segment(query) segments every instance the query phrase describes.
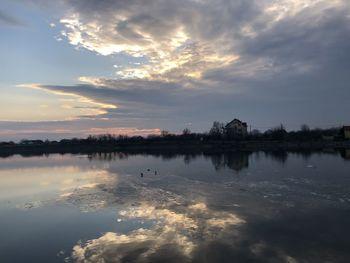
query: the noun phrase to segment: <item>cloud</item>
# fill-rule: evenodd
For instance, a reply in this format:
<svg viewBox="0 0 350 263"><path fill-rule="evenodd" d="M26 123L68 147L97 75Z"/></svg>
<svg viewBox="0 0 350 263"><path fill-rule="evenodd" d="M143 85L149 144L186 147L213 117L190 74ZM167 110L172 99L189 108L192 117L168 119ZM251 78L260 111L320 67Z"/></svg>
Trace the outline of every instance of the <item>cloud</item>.
<svg viewBox="0 0 350 263"><path fill-rule="evenodd" d="M311 125L347 122L348 107L346 103L350 96L348 85L350 78L347 70L350 66L350 2L343 0L330 1L326 0L308 1L294 0L272 1L183 0L177 1L149 0L146 5L142 0L119 1L65 1L65 12L60 21L64 38L75 47L89 50L101 55L112 57L122 55L138 62L122 65L115 65L115 77L80 76L81 84L67 86L41 84L40 89L59 94L73 94L99 104L97 108L103 108L96 118L108 118L113 121L131 121L132 127L145 126L154 123L166 129L177 130L182 129L185 123L191 122L193 129L202 130L208 128L214 119L226 121L238 116L257 126L271 126L284 121L288 128L298 128L301 123L307 122ZM101 105L114 105L118 108L105 107Z"/></svg>
<svg viewBox="0 0 350 263"><path fill-rule="evenodd" d="M22 22L13 16L10 15L5 13L4 11L0 10L0 26L22 26L23 24Z"/></svg>
<svg viewBox="0 0 350 263"><path fill-rule="evenodd" d="M227 94L207 88L195 89L187 88L179 83L173 82L155 81L135 79L131 80L93 79L90 83L71 86L43 85L37 85L36 87L43 90L57 94L73 94L77 97L90 98L99 110L99 105L119 105L115 108L102 108L95 115L80 115L79 118L101 119L108 119L117 123L124 122L128 122L132 126L139 126L141 122L143 127L149 127L154 125L158 128L174 130L175 127L181 125L180 130L195 118L206 120L207 116L197 116L196 112L202 111L204 107L210 109L214 112L217 112L215 105L219 100L222 105L232 103ZM177 121L169 126L170 119Z"/></svg>
<svg viewBox="0 0 350 263"><path fill-rule="evenodd" d="M263 61L271 66L267 67L267 71L275 71L284 66L285 60L296 60L298 69L305 62L304 58L312 48L325 49L326 43L333 42L339 43L338 38L344 36L334 36L335 32L327 32L334 26L341 26L339 32L349 31L349 4L345 1L327 1L323 0L315 1L283 0L283 3L272 1L197 1L183 0L175 3L167 1L152 0L146 5L141 1L132 1L125 4L120 1L107 1L102 4L98 1L91 1L86 5L86 1L74 1L68 3L72 8L69 14L61 22L66 28L65 34L71 44L94 51L103 55L123 52L133 56L144 56L148 58L150 63L139 67L130 67L117 72L121 77L170 80L187 77L194 78L200 78L208 70L220 69L229 66L233 77L242 74L233 67L238 62L242 64L250 63L250 72L254 72L254 66L249 61ZM323 39L333 34L333 38ZM304 45L297 46L298 42Z"/></svg>
<svg viewBox="0 0 350 263"><path fill-rule="evenodd" d="M118 135L141 136L146 136L152 134L160 134L161 129L156 127L152 127L140 128L131 126L130 121L111 121L102 119L98 120L92 119L79 119L75 120L38 122L16 122L0 121L0 136L3 141L13 140L18 141L22 139L58 139L78 137L86 137L89 135L106 134L106 133Z"/></svg>
<svg viewBox="0 0 350 263"><path fill-rule="evenodd" d="M47 91L61 97L61 99L64 103L60 105L61 109L72 110L73 116L66 119L85 118L91 118L107 113L107 109L116 109L117 107L116 105L104 103L99 102L92 98L81 95L73 90L55 88L57 89L46 89L39 84L21 84L16 87L35 89L38 90ZM41 108L48 108L48 105L44 104L38 106Z"/></svg>
<svg viewBox="0 0 350 263"><path fill-rule="evenodd" d="M122 69L117 72L119 76L125 78L136 77L150 79L172 80L178 77L185 77L200 78L202 72L209 68L222 67L237 59L237 55L227 52L229 47L219 38L214 40L195 33L201 31L192 27L203 27L201 20L205 14L200 14L206 9L202 4L191 1L182 1L175 3L164 1L152 1L145 5L140 1L132 1L125 5L120 1L101 3L92 1L86 6L78 1L71 3L73 9L68 16L60 21L66 28L64 34L73 45L91 50L104 55L122 52L135 57L146 56L150 63L137 67ZM92 19L86 14L90 12L94 14ZM190 27L193 22L194 26Z"/></svg>

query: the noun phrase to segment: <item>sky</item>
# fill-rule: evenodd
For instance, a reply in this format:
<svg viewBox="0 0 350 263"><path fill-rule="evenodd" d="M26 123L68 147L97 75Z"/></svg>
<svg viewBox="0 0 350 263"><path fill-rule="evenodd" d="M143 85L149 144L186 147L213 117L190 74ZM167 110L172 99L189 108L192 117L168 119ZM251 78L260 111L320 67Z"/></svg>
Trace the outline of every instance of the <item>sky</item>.
<svg viewBox="0 0 350 263"><path fill-rule="evenodd" d="M289 130L299 129L302 124L322 128L350 124L350 1L345 0L120 0L1 0L0 11L0 106L0 141L27 139L60 139L106 133L136 135L159 134L162 129L179 134L185 127L194 132L208 131L214 121L228 122L235 118L247 122L251 129L265 130L282 124Z"/></svg>

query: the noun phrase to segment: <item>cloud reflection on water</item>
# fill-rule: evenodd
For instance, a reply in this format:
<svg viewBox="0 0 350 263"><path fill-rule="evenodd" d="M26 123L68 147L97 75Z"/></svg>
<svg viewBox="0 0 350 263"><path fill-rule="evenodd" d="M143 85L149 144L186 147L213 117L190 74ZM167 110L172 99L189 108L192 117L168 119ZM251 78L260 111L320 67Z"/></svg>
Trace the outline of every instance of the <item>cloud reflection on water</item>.
<svg viewBox="0 0 350 263"><path fill-rule="evenodd" d="M233 227L243 224L245 221L234 214L229 212L220 212L210 209L203 203L199 203L187 206L170 204L165 207L158 207L145 203L129 208L120 212L120 215L126 220L137 218L141 220L148 220L155 221L155 226L149 229L139 228L127 234L120 234L109 232L96 239L90 240L83 244L77 244L73 249L73 258L78 262L124 262L128 259L132 258L134 262L153 262L155 257L159 257L165 262L186 262L190 261L191 255L198 245L199 241L204 240L208 241L217 239L227 230L233 231ZM172 206L172 210L167 206Z"/></svg>

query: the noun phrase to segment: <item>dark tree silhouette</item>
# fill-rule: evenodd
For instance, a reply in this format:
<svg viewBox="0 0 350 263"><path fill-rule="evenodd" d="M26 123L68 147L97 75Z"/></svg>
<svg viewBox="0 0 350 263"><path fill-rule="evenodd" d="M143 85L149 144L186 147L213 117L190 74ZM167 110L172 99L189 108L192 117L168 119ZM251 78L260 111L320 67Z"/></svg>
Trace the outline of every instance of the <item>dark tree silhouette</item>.
<svg viewBox="0 0 350 263"><path fill-rule="evenodd" d="M219 138L223 136L224 132L224 124L218 121L214 121L212 126L209 132L209 134L210 136Z"/></svg>

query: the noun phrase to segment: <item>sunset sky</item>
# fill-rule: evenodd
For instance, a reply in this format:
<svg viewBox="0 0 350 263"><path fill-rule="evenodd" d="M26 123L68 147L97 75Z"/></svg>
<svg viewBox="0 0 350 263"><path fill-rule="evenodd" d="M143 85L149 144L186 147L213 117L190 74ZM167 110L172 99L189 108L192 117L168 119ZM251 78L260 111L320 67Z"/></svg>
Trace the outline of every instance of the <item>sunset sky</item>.
<svg viewBox="0 0 350 263"><path fill-rule="evenodd" d="M188 128L196 132L208 130L214 120L225 122L238 118L263 131L283 122L287 129L298 129L303 123L322 128L346 124L350 125L350 0L150 0L1 0L0 11L0 59L1 63L0 78L0 141L27 138L55 139L75 137L85 137L89 134L110 133L136 135L144 135L166 130L176 133Z"/></svg>

